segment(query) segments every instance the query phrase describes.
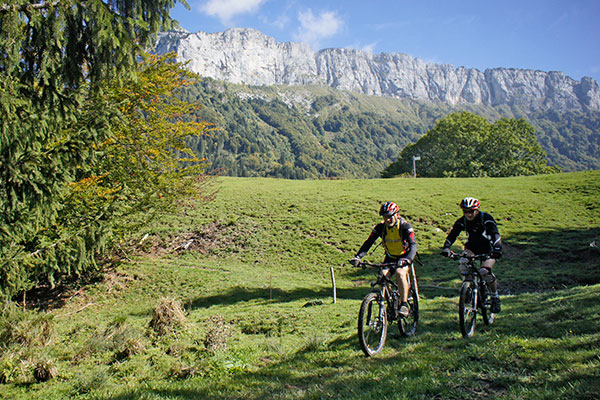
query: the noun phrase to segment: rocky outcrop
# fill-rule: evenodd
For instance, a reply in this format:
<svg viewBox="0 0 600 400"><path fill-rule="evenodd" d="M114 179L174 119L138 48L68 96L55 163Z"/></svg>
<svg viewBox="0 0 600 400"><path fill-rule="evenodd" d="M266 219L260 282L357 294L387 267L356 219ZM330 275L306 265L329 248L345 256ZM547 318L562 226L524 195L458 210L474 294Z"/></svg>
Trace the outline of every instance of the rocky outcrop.
<svg viewBox="0 0 600 400"><path fill-rule="evenodd" d="M547 72L532 70L498 68L481 70L428 63L406 54L371 53L350 49L324 49L315 53L308 44L276 41L271 37L252 29L233 28L221 33L172 31L160 34L154 51L158 53L175 52L179 61L189 61L189 69L203 76L235 83L253 85L271 85L280 84L293 85L316 84L372 95L442 102L453 105L464 104L501 105L518 106L524 109L588 110L600 110L600 90L597 82L587 76L579 82L558 71Z"/></svg>

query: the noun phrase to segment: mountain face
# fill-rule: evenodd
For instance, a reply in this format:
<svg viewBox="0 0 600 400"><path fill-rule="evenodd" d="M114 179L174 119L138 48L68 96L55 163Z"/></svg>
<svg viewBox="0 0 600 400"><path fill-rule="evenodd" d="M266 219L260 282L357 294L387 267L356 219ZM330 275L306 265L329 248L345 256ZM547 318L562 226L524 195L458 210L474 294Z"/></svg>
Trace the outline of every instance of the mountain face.
<svg viewBox="0 0 600 400"><path fill-rule="evenodd" d="M308 44L287 42L283 43L252 29L233 28L221 33L172 31L160 34L154 51L160 54L175 52L178 61L189 61L188 68L202 76L233 83L262 86L279 84L288 85L318 84L369 95L394 97L445 103L451 105L471 104L495 107L503 105L519 107L524 110L591 111L600 111L600 89L597 82L586 76L579 82L558 71L546 72L534 70L497 68L481 70L427 63L405 54L374 54L354 49L324 49L315 53Z"/></svg>

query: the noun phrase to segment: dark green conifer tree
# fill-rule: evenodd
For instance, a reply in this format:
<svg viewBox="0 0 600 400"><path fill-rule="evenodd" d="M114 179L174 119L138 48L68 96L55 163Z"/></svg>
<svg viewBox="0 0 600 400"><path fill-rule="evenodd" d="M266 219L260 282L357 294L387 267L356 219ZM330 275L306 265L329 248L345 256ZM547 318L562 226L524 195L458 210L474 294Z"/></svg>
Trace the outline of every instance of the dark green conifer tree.
<svg viewBox="0 0 600 400"><path fill-rule="evenodd" d="M49 0L2 0L0 4L0 296L6 297L30 287L35 282L29 278L42 274L37 258L42 257L46 250L61 245L60 236L49 242L40 242L38 234L56 221L61 205L59 199L68 182L77 179L78 167L90 162L94 154L94 144L102 141L109 133L109 124L115 105L107 104L103 107L96 107L93 115L84 106L99 97L107 80L131 78L139 54L160 29L172 26L169 10L174 6L175 0ZM84 242L94 237L80 238L79 251L89 248ZM53 268L62 268L56 262Z"/></svg>

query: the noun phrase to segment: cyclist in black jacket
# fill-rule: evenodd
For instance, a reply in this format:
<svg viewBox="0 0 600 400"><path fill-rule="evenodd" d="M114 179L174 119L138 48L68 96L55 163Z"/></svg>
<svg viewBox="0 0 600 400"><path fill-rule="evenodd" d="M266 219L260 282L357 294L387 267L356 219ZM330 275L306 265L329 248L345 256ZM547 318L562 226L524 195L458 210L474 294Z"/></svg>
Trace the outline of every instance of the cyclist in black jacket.
<svg viewBox="0 0 600 400"><path fill-rule="evenodd" d="M385 202L380 209L380 215L384 217L384 221L376 225L367 239L354 257L350 262L356 266L367 253L377 239L381 237L386 251L384 263L395 262L398 267L392 268L384 273L396 273L401 300L399 311L400 316L406 317L409 311L407 302L408 298L409 285L407 276L408 272L408 266L412 263L417 251L417 245L413 229L410 224L398 214L399 210L398 205L393 202Z"/></svg>
<svg viewBox="0 0 600 400"><path fill-rule="evenodd" d="M480 203L477 199L470 197L466 197L459 203L464 215L455 222L443 245L442 255L449 256L451 251L450 248L462 231L466 231L467 235L467 241L465 245L465 253L472 255L479 254L486 254L490 253L492 257L482 262L481 266L480 273L490 289L492 302L491 306L491 310L494 314L500 312L501 305L499 296L497 292L497 281L496 276L491 272L496 260L502 256L502 248L501 237L499 233L497 225L493 217L489 214L479 210ZM464 280L467 269L466 265L467 259L465 258L460 260L459 267Z"/></svg>

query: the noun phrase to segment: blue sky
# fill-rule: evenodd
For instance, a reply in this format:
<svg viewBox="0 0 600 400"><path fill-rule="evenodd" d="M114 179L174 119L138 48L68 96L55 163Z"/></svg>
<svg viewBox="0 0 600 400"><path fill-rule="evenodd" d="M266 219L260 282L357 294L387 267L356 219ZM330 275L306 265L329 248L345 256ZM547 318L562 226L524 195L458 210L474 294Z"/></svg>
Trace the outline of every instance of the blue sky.
<svg viewBox="0 0 600 400"><path fill-rule="evenodd" d="M589 75L600 82L600 0L336 0L188 0L191 11L178 4L170 13L187 31L221 32L231 27L255 28L281 42L308 42L315 51L324 48L355 48L378 53L405 53L428 62L480 69L500 67L563 72L576 80Z"/></svg>

